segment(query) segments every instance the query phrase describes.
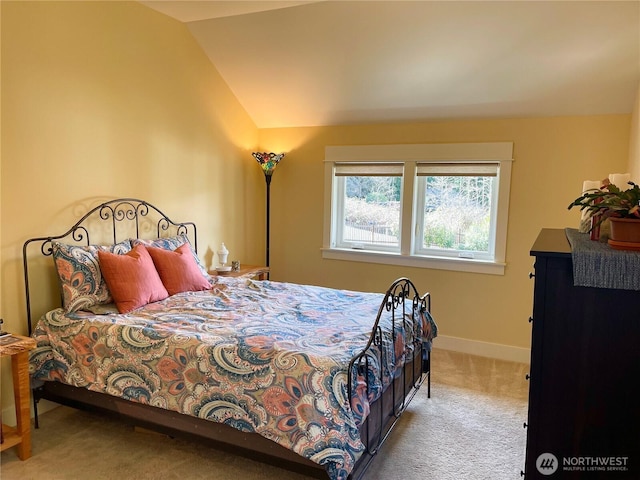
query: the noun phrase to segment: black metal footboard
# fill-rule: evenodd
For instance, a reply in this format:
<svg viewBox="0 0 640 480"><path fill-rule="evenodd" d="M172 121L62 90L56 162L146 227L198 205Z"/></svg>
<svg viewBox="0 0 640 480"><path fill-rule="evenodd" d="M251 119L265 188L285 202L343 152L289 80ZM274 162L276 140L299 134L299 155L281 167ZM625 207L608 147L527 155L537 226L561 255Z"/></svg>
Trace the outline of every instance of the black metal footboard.
<svg viewBox="0 0 640 480"><path fill-rule="evenodd" d="M352 473L351 478L360 478L391 432L411 400L425 381L427 382L427 394L430 398L430 368L431 340L437 334L434 323L425 324L425 316L430 320L431 298L429 292L421 296L412 282L406 278L400 278L389 287L380 308L369 340L365 348L351 360L348 373L349 401L353 405L354 386L359 382L365 382L367 396L375 402L360 429L365 447L364 459L359 463L358 471ZM385 385L385 379L383 365L393 365L392 380ZM395 348L393 352L384 347L384 335L390 336ZM383 387L382 392L376 399L374 390ZM391 323L390 331L383 328L383 322ZM391 354L397 356L390 363L387 357ZM377 378L372 377L371 370L378 372ZM373 362L378 368L370 368Z"/></svg>

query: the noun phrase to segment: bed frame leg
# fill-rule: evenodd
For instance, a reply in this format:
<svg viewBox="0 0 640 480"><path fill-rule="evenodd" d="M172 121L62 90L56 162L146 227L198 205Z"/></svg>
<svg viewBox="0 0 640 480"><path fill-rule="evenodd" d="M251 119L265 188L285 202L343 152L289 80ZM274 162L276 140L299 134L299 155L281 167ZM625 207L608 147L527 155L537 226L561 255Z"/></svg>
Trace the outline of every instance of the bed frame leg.
<svg viewBox="0 0 640 480"><path fill-rule="evenodd" d="M34 420L36 430L39 428L38 403L41 399L44 387L44 382L38 380L34 381L32 379L31 384L31 388L33 400Z"/></svg>
<svg viewBox="0 0 640 480"><path fill-rule="evenodd" d="M431 351L428 351L426 356L423 360L423 374L427 374L427 397L431 399Z"/></svg>
<svg viewBox="0 0 640 480"><path fill-rule="evenodd" d="M38 398L37 400L35 396L33 398L34 418L35 424L35 428L38 429L39 427L38 412L37 408L38 402Z"/></svg>

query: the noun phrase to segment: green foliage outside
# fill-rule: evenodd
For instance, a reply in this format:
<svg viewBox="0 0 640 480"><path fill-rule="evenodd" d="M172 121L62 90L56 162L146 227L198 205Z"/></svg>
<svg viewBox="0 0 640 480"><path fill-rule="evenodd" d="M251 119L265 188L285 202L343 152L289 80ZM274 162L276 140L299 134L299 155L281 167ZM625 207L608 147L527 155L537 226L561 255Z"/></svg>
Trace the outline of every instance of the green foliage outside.
<svg viewBox="0 0 640 480"><path fill-rule="evenodd" d="M493 177L441 176L426 177L427 186L425 200L425 229L423 239L423 246L427 248L439 248L470 251L488 251L489 245L489 237L491 202L491 197Z"/></svg>
<svg viewBox="0 0 640 480"><path fill-rule="evenodd" d="M423 239L423 246L427 248L439 248L466 251L488 251L489 221L489 214L477 208L465 208L462 212L459 208L451 207L441 207L427 214L425 221L426 226Z"/></svg>
<svg viewBox="0 0 640 480"><path fill-rule="evenodd" d="M425 201L423 247L471 251L488 251L491 203L492 177L436 176L423 178L427 183ZM364 237L349 239L355 241L366 239L374 243L397 243L399 239L401 181L399 177L373 177L358 176L346 178L345 225L354 227L353 234Z"/></svg>

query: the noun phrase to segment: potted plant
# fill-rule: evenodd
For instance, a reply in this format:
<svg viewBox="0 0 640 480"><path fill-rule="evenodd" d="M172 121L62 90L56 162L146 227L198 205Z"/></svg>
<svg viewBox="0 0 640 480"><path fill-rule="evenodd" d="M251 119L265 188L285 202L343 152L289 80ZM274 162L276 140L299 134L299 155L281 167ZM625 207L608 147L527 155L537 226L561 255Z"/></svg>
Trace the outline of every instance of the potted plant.
<svg viewBox="0 0 640 480"><path fill-rule="evenodd" d="M623 242L640 243L640 187L633 182L628 182L629 188L623 190L614 184L605 179L601 188L588 191L576 199L569 205L569 209L578 206L582 210L588 211L593 219L592 228L598 226L605 220L610 219L610 239L615 242Z"/></svg>

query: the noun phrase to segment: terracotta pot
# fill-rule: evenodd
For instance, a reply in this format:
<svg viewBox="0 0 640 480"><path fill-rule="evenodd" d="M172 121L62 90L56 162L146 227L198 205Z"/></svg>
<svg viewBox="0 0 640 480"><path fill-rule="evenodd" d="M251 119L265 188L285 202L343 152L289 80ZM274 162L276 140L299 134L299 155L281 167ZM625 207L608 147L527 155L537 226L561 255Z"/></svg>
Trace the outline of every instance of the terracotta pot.
<svg viewBox="0 0 640 480"><path fill-rule="evenodd" d="M620 218L610 217L610 239L619 242L625 242L640 243L640 219Z"/></svg>

